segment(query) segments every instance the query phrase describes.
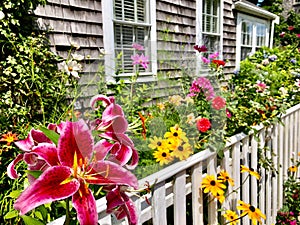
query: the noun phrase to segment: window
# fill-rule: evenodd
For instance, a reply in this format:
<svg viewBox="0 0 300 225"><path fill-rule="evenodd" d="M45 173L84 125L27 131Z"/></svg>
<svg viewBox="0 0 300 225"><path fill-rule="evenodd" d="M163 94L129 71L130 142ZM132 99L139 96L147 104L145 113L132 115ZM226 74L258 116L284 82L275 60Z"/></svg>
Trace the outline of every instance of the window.
<svg viewBox="0 0 300 225"><path fill-rule="evenodd" d="M207 1L203 1L202 10L202 41L204 45L208 48L209 52L221 51L220 50L220 17L221 19L220 12L220 1L218 0L205 0Z"/></svg>
<svg viewBox="0 0 300 225"><path fill-rule="evenodd" d="M133 43L137 43L145 47L144 51L139 51L139 54L150 55L148 44L150 33L151 26L149 22L149 4L147 0L114 0L114 29L115 55L116 57L120 56L120 70L124 73L128 73L133 72L133 68L132 63L131 56L137 53L133 50L132 45ZM145 71L141 66L139 71Z"/></svg>
<svg viewBox="0 0 300 225"><path fill-rule="evenodd" d="M140 76L145 75L149 76L155 74L157 70L156 55L156 9L155 0L103 0L102 5L103 33L103 41L105 53L106 53L104 57L105 69L106 78L107 82L114 82L114 75L120 75L128 77L135 71L135 67L132 64L131 56L137 53L149 56L150 65L148 66L147 71L140 66L139 68ZM144 51L135 51L132 46L133 42L144 46Z"/></svg>
<svg viewBox="0 0 300 225"><path fill-rule="evenodd" d="M237 65L238 65L240 61L245 59L248 56L256 51L263 46L269 46L269 22L267 21L241 14L240 13L238 17L237 34L237 50L236 54L237 60Z"/></svg>

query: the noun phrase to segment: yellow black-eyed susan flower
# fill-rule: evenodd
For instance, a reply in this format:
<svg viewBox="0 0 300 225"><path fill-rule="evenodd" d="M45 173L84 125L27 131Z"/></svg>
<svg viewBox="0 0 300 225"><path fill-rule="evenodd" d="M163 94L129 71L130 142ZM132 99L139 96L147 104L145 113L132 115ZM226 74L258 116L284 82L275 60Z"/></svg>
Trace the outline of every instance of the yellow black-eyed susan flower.
<svg viewBox="0 0 300 225"><path fill-rule="evenodd" d="M227 221L228 221L230 225L235 225L239 222L238 218L239 218L237 214L235 214L237 213L231 210L226 210L225 214L223 215Z"/></svg>
<svg viewBox="0 0 300 225"><path fill-rule="evenodd" d="M191 145L187 142L183 141L180 141L178 145L174 148L171 154L173 156L179 159L180 160L184 160L188 158L193 152Z"/></svg>
<svg viewBox="0 0 300 225"><path fill-rule="evenodd" d="M247 172L251 175L255 177L255 178L259 180L260 178L260 177L259 173L254 170L254 169L246 167L247 166L241 165L241 173L246 172Z"/></svg>
<svg viewBox="0 0 300 225"><path fill-rule="evenodd" d="M207 175L203 180L201 184L201 188L204 189L204 193L209 193L209 192L214 196L216 197L219 193L219 195L223 195L224 194L224 190L226 187L227 186L223 184L221 180L217 180L214 175Z"/></svg>
<svg viewBox="0 0 300 225"><path fill-rule="evenodd" d="M294 173L297 172L297 168L298 170L297 166L292 165L294 166L289 167L288 171L289 169L289 171Z"/></svg>
<svg viewBox="0 0 300 225"><path fill-rule="evenodd" d="M225 182L227 181L231 186L234 186L234 181L229 175L229 173L224 170L220 171L220 172L218 176L218 180L219 179Z"/></svg>
<svg viewBox="0 0 300 225"><path fill-rule="evenodd" d="M171 155L169 150L167 149L160 149L154 152L153 153L154 158L155 158L157 163L158 161L160 165L162 165L170 163L172 160L173 162L173 157Z"/></svg>
<svg viewBox="0 0 300 225"><path fill-rule="evenodd" d="M248 217L252 220L252 224L255 225L257 224L257 221L262 224L261 218L266 219L266 216L257 208L251 205L240 200L238 203L241 205L236 208L243 211L241 215L241 217L248 215Z"/></svg>
<svg viewBox="0 0 300 225"><path fill-rule="evenodd" d="M150 138L150 144L148 146L149 148L154 149L160 149L164 147L164 140L161 138L159 138L155 136L152 138Z"/></svg>

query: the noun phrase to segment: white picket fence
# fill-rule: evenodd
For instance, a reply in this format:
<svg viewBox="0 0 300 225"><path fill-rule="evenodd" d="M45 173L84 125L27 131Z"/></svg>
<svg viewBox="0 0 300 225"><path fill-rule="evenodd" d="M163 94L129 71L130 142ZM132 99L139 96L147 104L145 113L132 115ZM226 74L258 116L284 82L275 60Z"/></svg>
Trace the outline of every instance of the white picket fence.
<svg viewBox="0 0 300 225"><path fill-rule="evenodd" d="M152 204L150 205L146 202L145 198L132 197L135 201L139 216L139 224L150 225L204 225L206 220L211 225L218 224L218 218L217 201L204 198L203 193L200 188L201 180L208 174L216 174L219 170L224 169L229 172L235 183L234 190L241 185L241 188L229 195L226 199L222 206L227 209L235 210L238 199L259 208L265 214L267 218L263 223L269 225L275 222L277 210L283 205L283 183L287 175L288 166L291 166L291 157L297 157L299 145L300 123L300 104L289 109L282 117L284 125L278 124L268 127L261 126L257 128L259 139L255 138L254 134L247 135L243 134L238 134L230 138L227 142L224 151L225 156L222 161L218 161L215 153L208 150L195 154L186 160L178 162L139 181L140 187L143 187L146 181L151 184L155 183L154 191L146 196ZM124 225L128 224L126 220L118 221L112 216L105 213L106 207L105 199L104 198L97 201L99 216L99 224L104 225L120 224ZM255 178L251 177L245 180L247 173L240 174L240 165L244 165L258 171L262 177L259 181ZM260 166L258 160L262 160L265 158L271 159L278 174L271 170L267 170ZM63 224L64 218L59 218L48 225L54 225ZM251 224L248 218L244 217L240 224L247 225Z"/></svg>

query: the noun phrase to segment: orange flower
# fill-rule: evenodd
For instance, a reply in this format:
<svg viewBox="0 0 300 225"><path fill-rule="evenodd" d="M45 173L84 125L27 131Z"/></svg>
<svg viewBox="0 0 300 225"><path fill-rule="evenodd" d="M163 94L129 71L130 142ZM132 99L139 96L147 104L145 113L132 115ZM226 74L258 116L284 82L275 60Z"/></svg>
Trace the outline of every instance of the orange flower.
<svg viewBox="0 0 300 225"><path fill-rule="evenodd" d="M146 131L145 121L146 119L139 111L138 114L141 120L142 124L142 135L145 141L146 138L146 134L147 130Z"/></svg>
<svg viewBox="0 0 300 225"><path fill-rule="evenodd" d="M11 143L18 140L17 136L18 135L14 133L14 134L11 132L6 133L8 134L3 134L1 140L0 138L0 142L6 142L6 145L9 146L10 146Z"/></svg>

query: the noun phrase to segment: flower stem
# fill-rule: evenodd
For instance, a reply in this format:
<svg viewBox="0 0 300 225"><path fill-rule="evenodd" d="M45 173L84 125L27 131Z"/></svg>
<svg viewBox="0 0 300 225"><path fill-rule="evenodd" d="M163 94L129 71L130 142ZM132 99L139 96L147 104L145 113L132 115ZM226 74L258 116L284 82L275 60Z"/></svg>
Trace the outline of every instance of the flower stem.
<svg viewBox="0 0 300 225"><path fill-rule="evenodd" d="M69 205L70 207L69 203L69 199L66 199L66 216L65 220L64 225L70 225L70 214Z"/></svg>

